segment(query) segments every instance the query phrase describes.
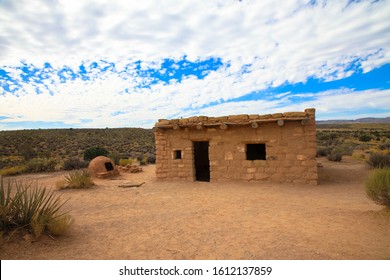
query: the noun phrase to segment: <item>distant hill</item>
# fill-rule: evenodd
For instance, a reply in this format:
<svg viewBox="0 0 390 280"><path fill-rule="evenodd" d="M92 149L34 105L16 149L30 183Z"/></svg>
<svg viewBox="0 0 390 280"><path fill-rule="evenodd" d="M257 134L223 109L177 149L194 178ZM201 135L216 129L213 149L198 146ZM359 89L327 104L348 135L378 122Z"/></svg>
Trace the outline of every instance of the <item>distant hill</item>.
<svg viewBox="0 0 390 280"><path fill-rule="evenodd" d="M354 123L390 123L390 117L382 118L366 117L368 118L361 118L354 120L320 120L316 121L318 125L319 124L335 124Z"/></svg>
<svg viewBox="0 0 390 280"><path fill-rule="evenodd" d="M27 130L5 131L0 131L0 158L3 156L20 156L26 148L33 149L38 156L59 158L63 159L71 157L78 157L82 158L84 151L88 148L96 146L105 148L111 153L118 153L123 158L154 155L155 151L154 135L152 129L132 128L109 128L105 129L49 129Z"/></svg>

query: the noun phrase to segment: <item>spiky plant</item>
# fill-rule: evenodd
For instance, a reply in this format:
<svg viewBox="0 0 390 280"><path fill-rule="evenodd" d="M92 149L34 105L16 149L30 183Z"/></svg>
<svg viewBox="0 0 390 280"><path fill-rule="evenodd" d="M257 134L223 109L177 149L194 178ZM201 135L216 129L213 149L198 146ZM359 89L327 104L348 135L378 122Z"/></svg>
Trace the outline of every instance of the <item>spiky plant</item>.
<svg viewBox="0 0 390 280"><path fill-rule="evenodd" d="M390 209L390 169L374 169L366 181L366 192L369 198L371 198L374 202L378 204L383 205Z"/></svg>
<svg viewBox="0 0 390 280"><path fill-rule="evenodd" d="M67 201L61 201L60 196L62 195L56 195L53 191L49 191L45 188L31 182L12 180L8 180L7 184L5 184L3 179L0 179L0 231L6 232L14 229L25 228L31 232L37 237L43 232L45 231L49 233L48 225L51 220L59 218L67 214L60 211L62 207Z"/></svg>
<svg viewBox="0 0 390 280"><path fill-rule="evenodd" d="M94 185L92 178L92 177L88 171L84 170L75 170L70 172L68 172L70 173L64 176L64 180L57 183L57 187L61 189L73 188L77 189L84 188L89 188Z"/></svg>

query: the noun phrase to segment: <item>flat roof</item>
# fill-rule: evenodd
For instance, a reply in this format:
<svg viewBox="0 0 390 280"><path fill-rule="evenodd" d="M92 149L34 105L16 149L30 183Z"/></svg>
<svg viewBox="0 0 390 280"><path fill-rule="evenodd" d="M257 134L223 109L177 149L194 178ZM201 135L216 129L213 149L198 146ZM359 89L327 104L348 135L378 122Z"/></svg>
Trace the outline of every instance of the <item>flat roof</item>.
<svg viewBox="0 0 390 280"><path fill-rule="evenodd" d="M291 112L268 114L263 115L253 114L249 114L233 115L217 117L198 116L188 117L189 118L173 119L169 120L165 119L159 119L157 123L155 124L155 128L174 128L172 129L191 127L198 127L196 128L207 127L229 125L250 125L255 126L259 123L279 122L277 123L283 125L284 121L303 121L315 118L315 108L309 108L301 112Z"/></svg>

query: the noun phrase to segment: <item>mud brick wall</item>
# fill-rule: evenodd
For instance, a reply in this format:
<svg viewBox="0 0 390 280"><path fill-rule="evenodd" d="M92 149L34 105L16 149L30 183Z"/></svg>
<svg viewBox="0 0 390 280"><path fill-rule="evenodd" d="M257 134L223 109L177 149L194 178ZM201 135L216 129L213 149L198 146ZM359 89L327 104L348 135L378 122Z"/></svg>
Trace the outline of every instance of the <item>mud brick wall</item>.
<svg viewBox="0 0 390 280"><path fill-rule="evenodd" d="M269 115L240 115L215 118L201 117L195 117L177 120L160 120L155 126L156 154L156 173L157 179L192 181L196 180L195 176L194 155L194 141L209 141L208 151L210 171L210 182L216 182L226 180L266 181L270 182L305 184L317 184L316 139L315 109L307 109L303 112L280 113ZM249 160L247 152L248 144L265 144L265 159Z"/></svg>

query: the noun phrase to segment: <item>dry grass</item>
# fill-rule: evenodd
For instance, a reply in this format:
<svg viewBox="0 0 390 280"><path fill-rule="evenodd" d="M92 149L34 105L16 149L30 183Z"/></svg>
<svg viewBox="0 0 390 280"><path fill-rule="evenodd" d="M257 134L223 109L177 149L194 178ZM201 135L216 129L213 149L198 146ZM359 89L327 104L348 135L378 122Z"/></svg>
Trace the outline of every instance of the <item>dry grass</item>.
<svg viewBox="0 0 390 280"><path fill-rule="evenodd" d="M58 189L84 189L92 187L94 184L91 174L86 170L77 170L69 172L67 175L66 174L62 180L57 182L56 185Z"/></svg>

